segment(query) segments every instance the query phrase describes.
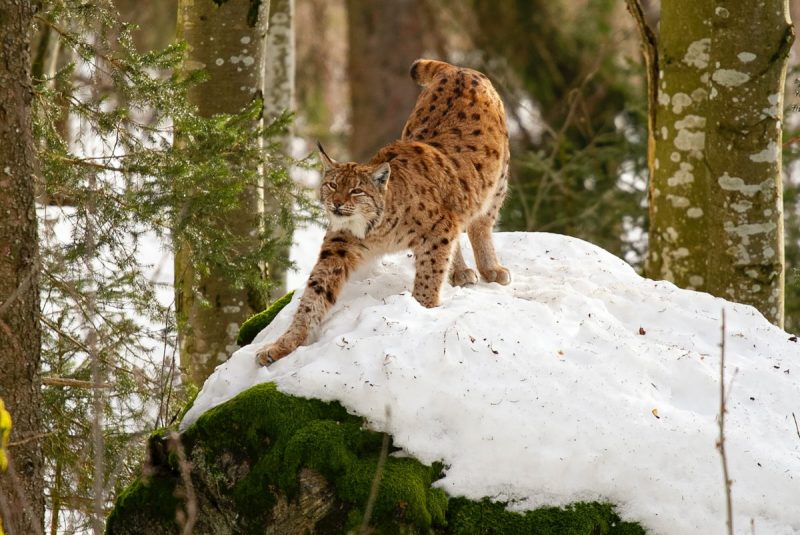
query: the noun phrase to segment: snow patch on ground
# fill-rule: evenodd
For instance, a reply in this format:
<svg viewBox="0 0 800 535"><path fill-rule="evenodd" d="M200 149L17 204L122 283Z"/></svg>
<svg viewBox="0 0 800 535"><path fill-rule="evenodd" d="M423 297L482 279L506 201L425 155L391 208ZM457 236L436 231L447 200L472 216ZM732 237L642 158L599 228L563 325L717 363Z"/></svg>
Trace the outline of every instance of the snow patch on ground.
<svg viewBox="0 0 800 535"><path fill-rule="evenodd" d="M750 533L751 517L759 534L800 534L800 446L791 411L800 412L800 344L790 341L788 334L768 323L755 309L638 276L630 266L605 251L577 239L541 233L496 234L498 252L514 278L510 287L481 283L471 288L444 288L442 306L431 310L421 307L409 293L413 277L413 261L405 254L390 256L356 273L312 342L267 369L255 366L255 347L275 338L288 326L300 294L251 345L240 349L210 377L182 424L184 428L207 409L260 382L274 381L284 393L339 401L351 411L367 418L373 428L393 434L396 444L425 463L441 460L449 467L439 485L450 494L509 501L513 510L566 504L579 500L607 500L618 505L623 518L638 521L655 534L724 533L725 518L721 463L716 449L719 377L720 315L724 306L727 316L727 380L733 379L727 418L727 441L737 533ZM469 243L461 241L469 262Z"/></svg>

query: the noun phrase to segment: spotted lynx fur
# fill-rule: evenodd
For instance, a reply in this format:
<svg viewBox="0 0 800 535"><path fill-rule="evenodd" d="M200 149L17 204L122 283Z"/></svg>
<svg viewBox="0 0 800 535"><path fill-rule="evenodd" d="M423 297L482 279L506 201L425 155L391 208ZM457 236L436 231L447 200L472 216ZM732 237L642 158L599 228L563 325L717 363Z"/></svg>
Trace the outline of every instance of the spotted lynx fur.
<svg viewBox="0 0 800 535"><path fill-rule="evenodd" d="M423 89L403 130L402 138L384 147L366 164L334 162L319 145L324 171L320 194L330 221L317 262L311 274L290 327L277 340L262 347L257 354L258 363L267 365L294 351L322 321L335 302L349 275L360 265L371 258L387 253L410 249L414 253L416 272L412 294L424 307L436 307L446 274L453 285L475 284L478 279L476 273L465 264L458 241L461 232L466 229L472 244L478 270L485 281L509 284L510 272L498 262L491 238L492 228L506 194L509 156L508 134L502 102L487 77L476 71L433 60L416 60L411 69L411 76Z"/></svg>

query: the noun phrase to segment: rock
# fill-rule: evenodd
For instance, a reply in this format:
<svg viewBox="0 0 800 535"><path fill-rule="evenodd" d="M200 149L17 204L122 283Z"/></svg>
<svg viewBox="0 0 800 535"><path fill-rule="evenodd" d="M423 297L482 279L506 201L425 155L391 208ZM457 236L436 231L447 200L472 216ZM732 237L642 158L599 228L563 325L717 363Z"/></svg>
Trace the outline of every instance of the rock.
<svg viewBox="0 0 800 535"><path fill-rule="evenodd" d="M383 444L383 435L366 429L363 421L337 404L294 397L281 393L271 384L261 384L250 389L204 414L177 439L170 439L162 433L150 439L144 473L119 496L107 522L107 535L179 533L189 517L194 519L193 533L221 535L238 533L295 534L357 533L362 523ZM546 508L522 514L508 512L502 504L449 497L431 484L442 475L442 465L426 466L413 458L389 455L382 470L368 533L515 533L634 534L645 533L638 525L621 522L610 504L580 503L564 509ZM181 458L185 458L184 470L190 476L181 476Z"/></svg>

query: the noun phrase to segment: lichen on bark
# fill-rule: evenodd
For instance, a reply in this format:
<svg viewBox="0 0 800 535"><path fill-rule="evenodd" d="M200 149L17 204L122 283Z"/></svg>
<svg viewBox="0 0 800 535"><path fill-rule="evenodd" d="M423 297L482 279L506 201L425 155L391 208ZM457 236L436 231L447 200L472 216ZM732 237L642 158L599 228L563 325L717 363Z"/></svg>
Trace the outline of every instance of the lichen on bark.
<svg viewBox="0 0 800 535"><path fill-rule="evenodd" d="M651 109L650 194L650 247L646 271L651 278L670 280L679 286L694 289L755 306L774 324L783 326L784 259L780 139L787 56L794 35L783 0L774 0L758 5L745 2L719 3L678 0L663 4L657 51L658 72L653 76L655 111Z"/></svg>

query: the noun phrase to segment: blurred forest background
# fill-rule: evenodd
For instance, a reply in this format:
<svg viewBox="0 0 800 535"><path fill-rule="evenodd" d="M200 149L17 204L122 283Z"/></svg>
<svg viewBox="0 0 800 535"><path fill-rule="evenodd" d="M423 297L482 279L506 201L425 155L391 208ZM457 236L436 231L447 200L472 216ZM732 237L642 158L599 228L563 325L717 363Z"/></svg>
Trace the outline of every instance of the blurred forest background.
<svg viewBox="0 0 800 535"><path fill-rule="evenodd" d="M181 409L214 367L231 353L239 323L287 290L283 282L293 230L319 218L315 203L314 143L319 139L337 160L366 160L382 145L397 138L419 91L407 73L414 58L435 57L486 72L505 100L512 145L511 187L498 230L558 232L587 240L625 259L643 274L648 244L647 87L638 26L619 0L283 0L238 2L247 26L224 25L201 36L196 29L223 0L209 2L208 13L189 0L44 1L32 18L31 47L35 146L39 164L36 194L40 239L41 351L42 403L27 435L20 426L9 450L40 449L45 456L24 469L43 478L42 502L22 504L43 517L48 534L99 532L113 500L141 469L139 460L146 437L178 422ZM785 329L800 331L800 133L798 48L793 46L786 88L783 159L786 272ZM641 1L648 27L658 29L660 2ZM230 52L217 59L203 47L233 35ZM791 0L791 11L800 18L800 0Z"/></svg>

